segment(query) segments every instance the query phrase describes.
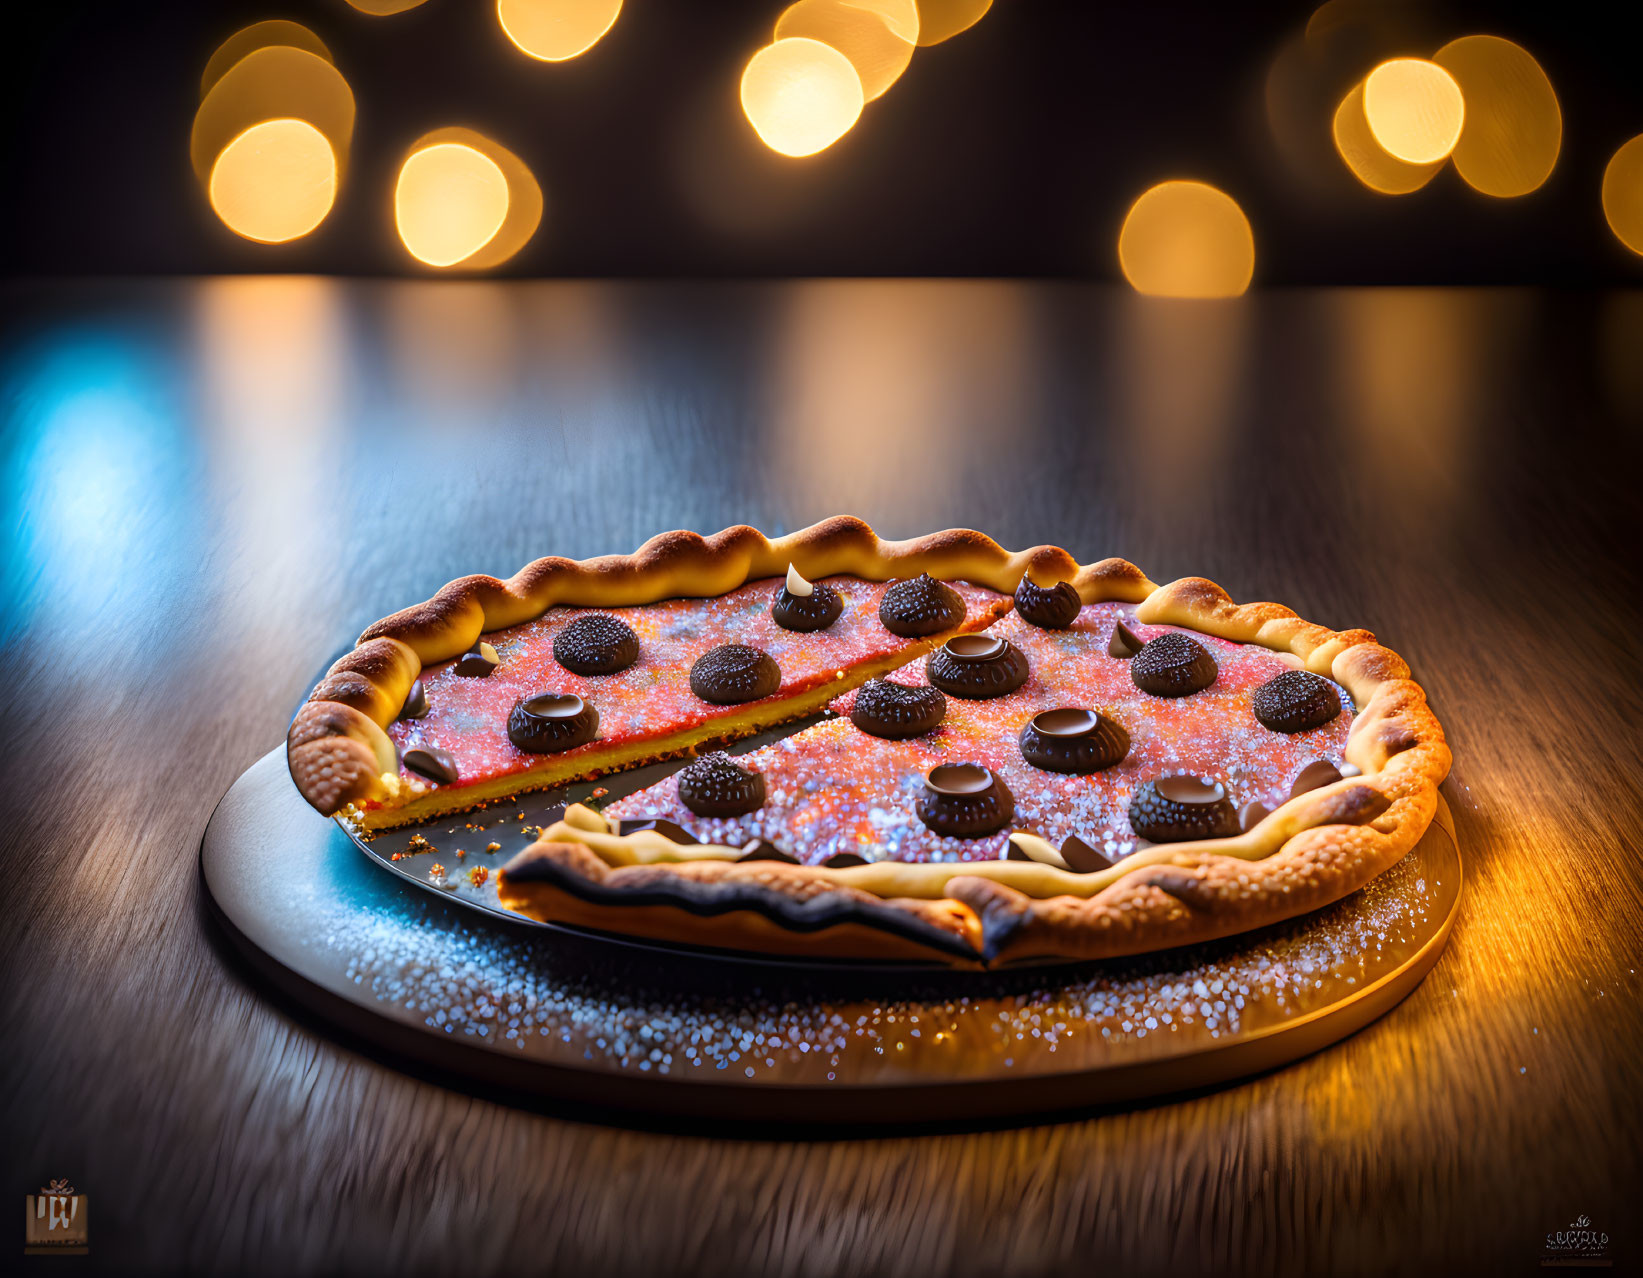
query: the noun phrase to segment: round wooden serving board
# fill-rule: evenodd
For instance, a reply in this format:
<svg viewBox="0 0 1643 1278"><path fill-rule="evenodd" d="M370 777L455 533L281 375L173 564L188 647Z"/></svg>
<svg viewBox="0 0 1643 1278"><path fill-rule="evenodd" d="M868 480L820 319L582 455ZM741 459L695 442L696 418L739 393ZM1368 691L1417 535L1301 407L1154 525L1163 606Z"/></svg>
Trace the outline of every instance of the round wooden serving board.
<svg viewBox="0 0 1643 1278"><path fill-rule="evenodd" d="M674 950L491 916L390 875L299 798L278 750L263 757L233 785L211 818L201 849L202 875L217 918L255 967L305 1007L392 1052L488 1085L629 1110L747 1122L839 1123L988 1119L1111 1104L1224 1082L1279 1066L1337 1041L1389 1010L1421 980L1441 951L1457 911L1463 872L1447 807L1409 857L1358 894L1305 918L1228 940L1128 960L985 973L877 966L772 965L714 952ZM469 868L499 860L480 845L464 861Z"/></svg>

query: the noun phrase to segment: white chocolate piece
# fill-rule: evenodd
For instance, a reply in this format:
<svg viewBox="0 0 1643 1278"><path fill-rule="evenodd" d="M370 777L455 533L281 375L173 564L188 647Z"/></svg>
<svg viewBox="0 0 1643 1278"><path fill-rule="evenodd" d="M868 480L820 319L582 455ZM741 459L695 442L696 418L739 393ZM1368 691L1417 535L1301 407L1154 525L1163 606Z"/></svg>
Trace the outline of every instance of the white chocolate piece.
<svg viewBox="0 0 1643 1278"><path fill-rule="evenodd" d="M1034 861L1065 870L1072 869L1056 848L1041 837L1022 831L1012 831L1006 846L1006 856L1010 845L1014 845L1018 850Z"/></svg>
<svg viewBox="0 0 1643 1278"><path fill-rule="evenodd" d="M789 594L796 597L809 597L813 592L813 585L799 573L795 564L790 563L786 575L786 588Z"/></svg>
<svg viewBox="0 0 1643 1278"><path fill-rule="evenodd" d="M487 661L493 663L500 664L500 658L494 646L487 642L481 641L478 645L478 650L481 656Z"/></svg>

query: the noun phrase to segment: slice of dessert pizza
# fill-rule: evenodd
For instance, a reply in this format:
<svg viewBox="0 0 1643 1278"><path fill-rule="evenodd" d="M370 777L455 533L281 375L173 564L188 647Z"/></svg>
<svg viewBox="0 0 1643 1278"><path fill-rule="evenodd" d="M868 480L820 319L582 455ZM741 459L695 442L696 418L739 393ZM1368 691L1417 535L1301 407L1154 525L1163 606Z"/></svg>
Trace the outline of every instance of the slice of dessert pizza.
<svg viewBox="0 0 1643 1278"><path fill-rule="evenodd" d="M736 760L714 753L600 813L576 807L498 876L502 902L533 917L736 949L878 957L937 953L963 959L1124 954L1260 926L1338 899L1397 861L1426 829L1449 757L1441 733L1402 663L1365 632L1330 633L1272 604L1237 607L1211 584L1192 578L1123 603L1123 588L1087 578L1043 586L1023 577L1014 614L983 632L952 638L896 680L876 680L833 703L840 716Z"/></svg>
<svg viewBox="0 0 1643 1278"><path fill-rule="evenodd" d="M288 738L289 770L306 799L326 815L345 810L368 829L397 825L691 751L704 743L730 740L816 712L842 692L924 655L952 635L983 628L1009 609L1014 581L1031 565L1052 573L1077 570L1065 553L1050 546L1011 555L978 533L958 529L903 543L883 542L861 521L840 517L773 541L743 526L706 538L682 531L655 538L633 555L582 561L541 559L508 581L473 576L452 583L427 602L378 622L328 672L294 720Z"/></svg>

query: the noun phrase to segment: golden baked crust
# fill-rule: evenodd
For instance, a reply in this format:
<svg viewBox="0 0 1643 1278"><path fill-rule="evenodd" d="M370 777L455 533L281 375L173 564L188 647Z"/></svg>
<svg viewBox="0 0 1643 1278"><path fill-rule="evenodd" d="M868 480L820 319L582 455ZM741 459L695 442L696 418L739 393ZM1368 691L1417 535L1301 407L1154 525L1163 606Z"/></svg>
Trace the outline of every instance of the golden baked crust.
<svg viewBox="0 0 1643 1278"><path fill-rule="evenodd" d="M882 862L842 869L738 861L741 849L674 843L653 830L620 836L600 814L578 806L497 874L502 903L531 917L720 948L864 958L939 957L950 962L994 962L1036 957L1095 958L1135 953L1210 939L1291 918L1352 893L1403 857L1427 830L1451 759L1442 730L1405 663L1366 630L1332 631L1273 603L1238 604L1207 579L1187 578L1160 587L1120 558L1080 567L1066 551L1046 545L1013 554L974 530L951 530L904 542L882 542L864 522L843 516L775 540L740 525L710 537L676 531L653 539L632 556L538 560L508 581L473 576L451 583L429 601L379 622L328 673L293 723L287 750L294 780L313 806L330 814L397 786L393 748L384 732L424 664L457 657L485 633L538 617L555 604L615 606L721 594L795 564L806 577L846 574L876 580L927 573L1012 593L1025 572L1043 584L1070 579L1084 602L1138 603L1138 619L1264 646L1345 687L1357 708L1344 755L1362 773L1292 799L1252 829L1234 838L1150 846L1100 873L1077 874L1041 860L955 863Z"/></svg>

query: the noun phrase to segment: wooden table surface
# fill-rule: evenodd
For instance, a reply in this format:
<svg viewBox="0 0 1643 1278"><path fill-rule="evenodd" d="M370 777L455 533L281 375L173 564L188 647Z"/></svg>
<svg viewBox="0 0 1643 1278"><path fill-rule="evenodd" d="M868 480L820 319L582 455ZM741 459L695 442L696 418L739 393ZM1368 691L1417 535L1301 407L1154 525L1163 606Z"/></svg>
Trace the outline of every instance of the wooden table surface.
<svg viewBox="0 0 1643 1278"><path fill-rule="evenodd" d="M66 1176L92 1199L90 1268L113 1271L714 1273L885 1274L1538 1272L1546 1235L1584 1215L1608 1233L1618 1270L1643 1266L1643 981L1643 720L1638 477L1643 456L1643 296L1480 291L1269 292L1234 303L1161 303L1076 284L850 282L728 286L351 282L269 278L165 283L10 284L0 291L4 833L0 1090L7 1193ZM1207 574L1240 599L1277 598L1331 627L1368 626L1412 663L1449 731L1457 762L1447 788L1471 877L1461 919L1439 967L1403 1006L1344 1045L1254 1082L1172 1102L1025 1127L737 1140L518 1103L395 1067L269 995L229 953L202 913L196 847L213 805L244 767L275 745L317 671L368 622L466 572L509 573L535 555L626 551L657 531L744 522L781 532L836 512L860 513L888 536L972 523L1012 546L1053 540L1084 559L1123 554L1159 580Z"/></svg>

